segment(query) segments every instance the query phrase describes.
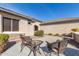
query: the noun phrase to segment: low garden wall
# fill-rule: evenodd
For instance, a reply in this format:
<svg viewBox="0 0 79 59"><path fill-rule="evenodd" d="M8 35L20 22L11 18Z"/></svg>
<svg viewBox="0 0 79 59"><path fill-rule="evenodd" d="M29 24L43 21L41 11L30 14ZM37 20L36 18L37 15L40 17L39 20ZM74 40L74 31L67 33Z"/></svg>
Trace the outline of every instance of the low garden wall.
<svg viewBox="0 0 79 59"><path fill-rule="evenodd" d="M78 44L79 42L79 32L74 32L74 39Z"/></svg>

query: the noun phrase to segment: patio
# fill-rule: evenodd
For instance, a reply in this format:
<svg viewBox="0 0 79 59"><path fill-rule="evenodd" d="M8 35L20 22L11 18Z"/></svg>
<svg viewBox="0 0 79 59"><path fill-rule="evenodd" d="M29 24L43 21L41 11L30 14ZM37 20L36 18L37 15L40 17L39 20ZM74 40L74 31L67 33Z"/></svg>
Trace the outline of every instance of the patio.
<svg viewBox="0 0 79 59"><path fill-rule="evenodd" d="M18 42L18 43L12 45L11 47L7 49L5 52L2 53L1 56L27 56L29 54L30 50L29 48L25 47L24 48L20 54L21 46L20 46L21 42ZM37 56L45 56L45 54L48 56L49 56L48 51L46 46L46 42L45 41L48 41L48 42L54 42L59 39L59 40L62 40L62 38L61 37L57 37L57 36L48 36L48 35L45 35L44 37L40 37L38 38L38 37L32 37L33 38L33 40L41 40L44 41L44 42L41 44L40 52L41 52L41 55L37 53ZM72 44L73 42L72 43L70 42L64 52L61 56L79 56L79 49L78 49L79 47L77 47L75 45ZM52 53L52 56L56 56L55 54ZM33 53L30 54L30 56L33 56ZM46 53L44 54L44 53ZM73 41L73 40L72 41Z"/></svg>

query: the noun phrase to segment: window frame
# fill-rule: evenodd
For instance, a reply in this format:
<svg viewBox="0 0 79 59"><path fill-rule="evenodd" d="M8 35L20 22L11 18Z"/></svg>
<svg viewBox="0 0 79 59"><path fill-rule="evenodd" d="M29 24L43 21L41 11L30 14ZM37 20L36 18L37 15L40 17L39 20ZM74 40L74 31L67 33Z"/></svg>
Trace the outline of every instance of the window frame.
<svg viewBox="0 0 79 59"><path fill-rule="evenodd" d="M12 20L12 31L19 31L19 20L13 19ZM13 21L18 21L18 24L16 25L18 25L16 30L15 30Z"/></svg>
<svg viewBox="0 0 79 59"><path fill-rule="evenodd" d="M19 20L11 18L6 17L2 17L2 32L7 32L7 31L10 32L19 31ZM11 25L11 29L6 31L5 29L4 28L4 20L7 20L5 19L10 19L11 20L11 24L9 25ZM14 29L13 26L14 28L13 22L14 20L18 21L18 27L17 25L18 29L17 27L18 30L12 30Z"/></svg>

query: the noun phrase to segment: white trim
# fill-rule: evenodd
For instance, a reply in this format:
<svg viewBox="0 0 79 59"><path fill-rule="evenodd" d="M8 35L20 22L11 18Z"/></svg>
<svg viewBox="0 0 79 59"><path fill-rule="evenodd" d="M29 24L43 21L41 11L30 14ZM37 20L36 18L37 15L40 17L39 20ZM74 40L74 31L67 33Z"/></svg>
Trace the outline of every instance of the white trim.
<svg viewBox="0 0 79 59"><path fill-rule="evenodd" d="M74 32L75 34L79 34L79 32Z"/></svg>
<svg viewBox="0 0 79 59"><path fill-rule="evenodd" d="M26 34L23 32L2 32L4 33L0 33L3 34Z"/></svg>
<svg viewBox="0 0 79 59"><path fill-rule="evenodd" d="M2 15L0 13L0 34L2 31Z"/></svg>

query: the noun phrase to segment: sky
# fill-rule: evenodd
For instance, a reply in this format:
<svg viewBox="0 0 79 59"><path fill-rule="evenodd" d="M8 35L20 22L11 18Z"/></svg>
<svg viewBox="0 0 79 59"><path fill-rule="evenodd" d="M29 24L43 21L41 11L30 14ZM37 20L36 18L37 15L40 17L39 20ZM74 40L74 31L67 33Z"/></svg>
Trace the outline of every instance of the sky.
<svg viewBox="0 0 79 59"><path fill-rule="evenodd" d="M77 18L75 17L79 18L79 4L77 3L0 3L0 7L1 7L12 10L18 13L25 14L23 15L29 16L42 21L54 20L64 18Z"/></svg>

